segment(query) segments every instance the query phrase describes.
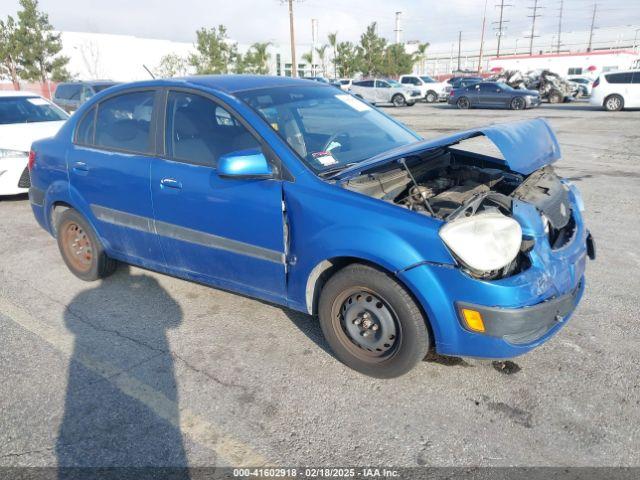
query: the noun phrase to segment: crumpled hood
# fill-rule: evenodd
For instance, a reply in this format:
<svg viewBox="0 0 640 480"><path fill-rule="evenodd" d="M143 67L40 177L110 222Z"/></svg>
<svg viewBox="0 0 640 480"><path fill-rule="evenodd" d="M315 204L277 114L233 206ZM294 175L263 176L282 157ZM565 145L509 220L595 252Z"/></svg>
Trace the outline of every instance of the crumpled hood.
<svg viewBox="0 0 640 480"><path fill-rule="evenodd" d="M541 118L495 125L465 131L432 140L423 140L387 151L359 163L340 172L334 179L341 180L352 178L369 169L404 157L437 148L454 145L465 139L483 135L490 139L502 153L505 163L512 171L526 175L561 158L560 148L556 137L547 121Z"/></svg>
<svg viewBox="0 0 640 480"><path fill-rule="evenodd" d="M5 149L29 152L33 142L37 140L54 136L66 121L50 121L48 122L38 122L0 125L0 148Z"/></svg>

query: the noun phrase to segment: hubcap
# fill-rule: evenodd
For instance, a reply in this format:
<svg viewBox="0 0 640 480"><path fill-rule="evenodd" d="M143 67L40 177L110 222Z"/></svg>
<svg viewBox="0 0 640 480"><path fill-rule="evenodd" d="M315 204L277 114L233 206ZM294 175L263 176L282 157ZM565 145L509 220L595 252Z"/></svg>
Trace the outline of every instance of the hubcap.
<svg viewBox="0 0 640 480"><path fill-rule="evenodd" d="M342 330L348 340L368 356L381 357L387 355L396 346L398 333L394 315L388 306L377 296L369 292L359 291L349 295L342 303L337 316Z"/></svg>
<svg viewBox="0 0 640 480"><path fill-rule="evenodd" d="M84 271L90 270L93 258L93 248L89 237L82 227L75 223L70 223L66 225L61 233L62 237L62 244L65 251L65 255L67 259L77 270Z"/></svg>

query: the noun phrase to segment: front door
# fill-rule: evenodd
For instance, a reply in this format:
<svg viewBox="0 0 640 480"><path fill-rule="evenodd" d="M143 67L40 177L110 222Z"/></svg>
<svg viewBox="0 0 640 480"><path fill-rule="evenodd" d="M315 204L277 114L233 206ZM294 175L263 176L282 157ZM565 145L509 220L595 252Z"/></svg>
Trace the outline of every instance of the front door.
<svg viewBox="0 0 640 480"><path fill-rule="evenodd" d="M81 196L79 204L86 203L97 221L96 228L109 250L134 263L151 264L160 263L162 258L159 242L153 230L153 214L149 181L150 160L154 150L154 139L152 121L156 90L149 89L126 92L107 98L91 109L81 120L73 146L68 150L67 161L72 194Z"/></svg>
<svg viewBox="0 0 640 480"><path fill-rule="evenodd" d="M273 179L259 180L221 178L216 172L216 161L222 155L252 148L261 148L259 141L234 115L213 99L191 91L169 91L167 95L165 123L165 158L153 159L151 167L151 187L155 217L155 225L168 267L206 281L263 297L284 297L285 290L284 238L281 181Z"/></svg>

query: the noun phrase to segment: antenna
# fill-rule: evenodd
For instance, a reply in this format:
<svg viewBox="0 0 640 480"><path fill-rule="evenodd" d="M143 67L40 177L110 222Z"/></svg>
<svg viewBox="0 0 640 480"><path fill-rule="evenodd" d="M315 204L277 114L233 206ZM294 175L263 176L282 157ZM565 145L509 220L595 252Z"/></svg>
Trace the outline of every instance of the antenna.
<svg viewBox="0 0 640 480"><path fill-rule="evenodd" d="M157 78L155 76L146 65L142 64L143 67L152 78L153 79Z"/></svg>

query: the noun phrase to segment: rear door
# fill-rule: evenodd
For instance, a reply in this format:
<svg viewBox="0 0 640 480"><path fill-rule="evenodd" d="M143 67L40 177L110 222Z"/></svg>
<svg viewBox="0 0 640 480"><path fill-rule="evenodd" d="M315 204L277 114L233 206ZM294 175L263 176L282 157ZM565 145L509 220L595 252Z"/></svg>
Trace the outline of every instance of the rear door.
<svg viewBox="0 0 640 480"><path fill-rule="evenodd" d="M386 81L380 80L375 80L375 97L377 103L391 103L391 87Z"/></svg>
<svg viewBox="0 0 640 480"><path fill-rule="evenodd" d="M157 92L153 89L125 91L106 98L86 113L79 123L74 142L67 155L68 172L73 194L81 197L82 203L86 203L97 220L98 232L110 250L135 263L150 264L160 263L162 259L159 243L153 229L153 215L149 179L151 159L155 149L154 124L154 111Z"/></svg>
<svg viewBox="0 0 640 480"><path fill-rule="evenodd" d="M355 83L353 83L352 87L352 91L371 103L376 103L376 98L374 84L374 80L366 80Z"/></svg>
<svg viewBox="0 0 640 480"><path fill-rule="evenodd" d="M205 281L216 283L263 297L285 297L284 231L281 181L276 179L227 179L219 177L215 168L219 157L232 152L255 148L265 148L255 134L228 108L212 97L191 90L170 90L165 94L164 157L154 159L151 166L151 187L155 216L155 224L168 267L196 276Z"/></svg>
<svg viewBox="0 0 640 480"><path fill-rule="evenodd" d="M494 83L481 83L478 90L479 100L480 105L488 107L496 107L505 105L505 101L502 89L498 85Z"/></svg>
<svg viewBox="0 0 640 480"><path fill-rule="evenodd" d="M636 108L640 107L640 71L634 71L632 78L632 82L629 86L629 92L630 90L629 98L629 102L628 107L632 108Z"/></svg>

